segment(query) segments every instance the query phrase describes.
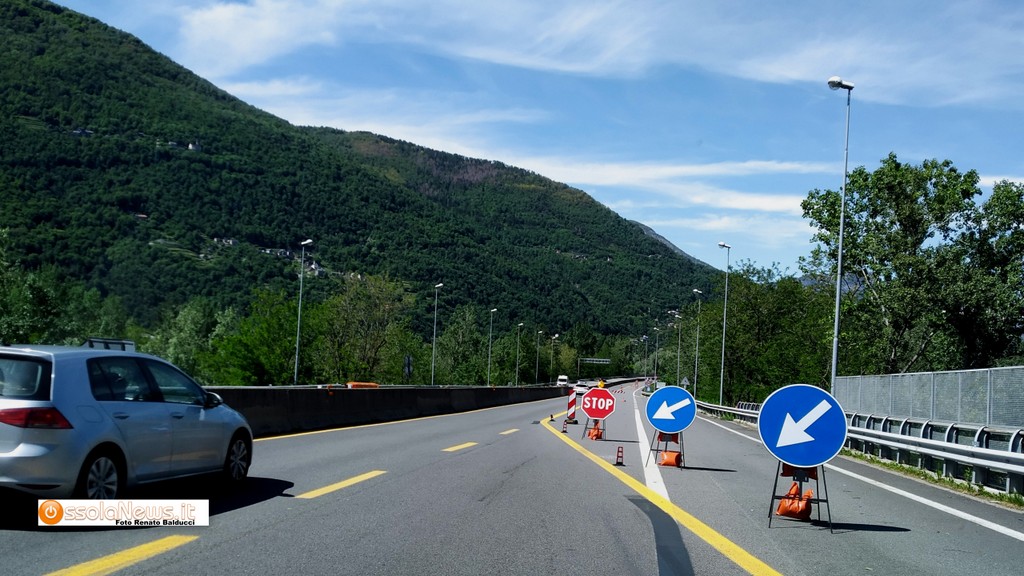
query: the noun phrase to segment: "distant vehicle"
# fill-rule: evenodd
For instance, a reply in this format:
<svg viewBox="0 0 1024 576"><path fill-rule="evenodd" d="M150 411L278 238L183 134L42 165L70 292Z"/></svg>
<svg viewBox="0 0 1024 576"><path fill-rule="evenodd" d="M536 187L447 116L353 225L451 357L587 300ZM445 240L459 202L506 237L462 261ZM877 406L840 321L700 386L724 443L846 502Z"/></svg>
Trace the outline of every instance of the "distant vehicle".
<svg viewBox="0 0 1024 576"><path fill-rule="evenodd" d="M558 375L556 385L561 386L568 386L569 382L568 376L566 375Z"/></svg>
<svg viewBox="0 0 1024 576"><path fill-rule="evenodd" d="M252 457L252 432L244 417L173 365L157 357L125 349L56 346L0 345L0 486L44 497L117 499L132 485L218 471L231 483L240 483L247 477Z"/></svg>
<svg viewBox="0 0 1024 576"><path fill-rule="evenodd" d="M573 387L575 392L579 395L584 394L590 390L590 385L586 382L580 381Z"/></svg>

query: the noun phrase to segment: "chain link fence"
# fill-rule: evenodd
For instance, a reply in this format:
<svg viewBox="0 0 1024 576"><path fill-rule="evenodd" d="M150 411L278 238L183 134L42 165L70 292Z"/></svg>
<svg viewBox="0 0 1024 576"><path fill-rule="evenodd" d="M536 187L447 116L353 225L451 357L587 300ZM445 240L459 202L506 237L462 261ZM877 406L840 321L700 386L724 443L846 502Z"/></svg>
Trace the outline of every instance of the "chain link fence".
<svg viewBox="0 0 1024 576"><path fill-rule="evenodd" d="M1024 367L1001 368L943 372L916 373L864 376L837 377L832 393L845 411L894 417L944 421L986 426L1024 428Z"/></svg>

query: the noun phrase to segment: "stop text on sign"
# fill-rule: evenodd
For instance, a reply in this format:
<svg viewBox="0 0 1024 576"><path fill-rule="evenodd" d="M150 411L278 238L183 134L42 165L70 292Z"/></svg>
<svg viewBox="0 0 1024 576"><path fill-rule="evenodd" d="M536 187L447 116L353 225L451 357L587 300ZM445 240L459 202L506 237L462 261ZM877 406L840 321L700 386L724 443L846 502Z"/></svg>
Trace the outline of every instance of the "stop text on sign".
<svg viewBox="0 0 1024 576"><path fill-rule="evenodd" d="M611 398L585 398L583 402L583 407L586 409L594 408L600 411L609 411L613 408L614 402Z"/></svg>

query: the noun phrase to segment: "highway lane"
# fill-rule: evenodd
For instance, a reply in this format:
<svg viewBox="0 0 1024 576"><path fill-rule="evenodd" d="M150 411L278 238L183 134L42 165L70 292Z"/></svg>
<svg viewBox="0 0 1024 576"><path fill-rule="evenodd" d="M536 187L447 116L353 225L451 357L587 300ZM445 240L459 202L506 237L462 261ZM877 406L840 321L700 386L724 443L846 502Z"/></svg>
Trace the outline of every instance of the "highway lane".
<svg viewBox="0 0 1024 576"><path fill-rule="evenodd" d="M777 519L767 528L767 515L776 462L757 440L754 428L699 418L685 433L686 469L660 468L670 504L648 489L639 451L649 438L638 438L634 415L645 399L620 392L618 408L608 421L606 442L581 439L584 420L562 435L560 418L548 423L547 415L565 412L564 398L462 414L257 441L250 486L241 494L210 493L209 479L180 481L143 488L137 498L212 498L210 528L56 530L35 528L33 502L8 507L0 523L0 552L6 574L40 574L72 567L156 541L171 548L129 565L124 573L493 574L572 572L600 574L742 574L750 572L791 574L897 572L905 574L941 574L965 571L990 574L1020 574L1023 543L838 472L839 468L913 492L1020 531L1022 515L844 459L834 460L827 476L835 533L822 524ZM618 446L624 447L625 466L613 467ZM337 483L367 475L364 480L341 487ZM195 539L166 542L165 538L178 536Z"/></svg>

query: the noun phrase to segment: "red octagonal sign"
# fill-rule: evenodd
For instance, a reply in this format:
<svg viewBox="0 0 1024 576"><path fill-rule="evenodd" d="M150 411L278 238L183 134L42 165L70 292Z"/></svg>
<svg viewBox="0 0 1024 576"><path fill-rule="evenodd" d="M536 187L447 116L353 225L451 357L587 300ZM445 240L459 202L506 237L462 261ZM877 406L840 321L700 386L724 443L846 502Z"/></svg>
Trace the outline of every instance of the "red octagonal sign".
<svg viewBox="0 0 1024 576"><path fill-rule="evenodd" d="M583 395L581 407L582 411L591 419L600 420L606 419L609 415L613 413L615 408L615 401L614 397L607 389L601 388L592 388Z"/></svg>

